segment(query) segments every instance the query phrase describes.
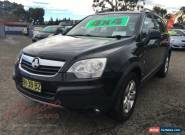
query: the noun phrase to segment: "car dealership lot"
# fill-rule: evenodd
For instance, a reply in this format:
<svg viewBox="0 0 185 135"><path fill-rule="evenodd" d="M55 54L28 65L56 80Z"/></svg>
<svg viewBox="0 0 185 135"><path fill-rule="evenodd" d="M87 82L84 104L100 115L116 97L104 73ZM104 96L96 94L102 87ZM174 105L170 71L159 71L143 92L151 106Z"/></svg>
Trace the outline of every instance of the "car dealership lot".
<svg viewBox="0 0 185 135"><path fill-rule="evenodd" d="M169 127L179 127L185 129L185 59L185 51L173 51L169 73L166 79L161 79L157 77L150 79L148 83L145 84L140 92L137 104L133 116L129 120L122 124L115 122L101 113L83 112L82 111L78 112L70 111L66 109L52 108L47 106L32 102L25 98L16 90L12 77L14 62L19 51L25 46L32 42L27 37L19 36L9 36L5 39L0 39L0 93L0 135L9 134L31 134L35 135L40 134L79 135L97 135L101 134L108 135L142 135L147 134L147 128L156 126Z"/></svg>

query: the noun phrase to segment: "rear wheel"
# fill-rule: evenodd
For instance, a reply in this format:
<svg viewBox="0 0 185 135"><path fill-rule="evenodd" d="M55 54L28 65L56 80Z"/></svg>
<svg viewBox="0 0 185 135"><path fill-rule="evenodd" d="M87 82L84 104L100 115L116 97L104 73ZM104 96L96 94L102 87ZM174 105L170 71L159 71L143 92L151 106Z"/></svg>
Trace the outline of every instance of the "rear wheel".
<svg viewBox="0 0 185 135"><path fill-rule="evenodd" d="M158 73L158 76L163 78L167 76L169 68L170 57L168 55L168 58L167 56L163 65Z"/></svg>
<svg viewBox="0 0 185 135"><path fill-rule="evenodd" d="M121 121L127 120L131 115L133 112L134 107L136 102L137 94L139 83L137 75L134 73L130 73L123 81L122 86L120 88L120 93L118 94L117 101L116 101L111 114L116 120Z"/></svg>

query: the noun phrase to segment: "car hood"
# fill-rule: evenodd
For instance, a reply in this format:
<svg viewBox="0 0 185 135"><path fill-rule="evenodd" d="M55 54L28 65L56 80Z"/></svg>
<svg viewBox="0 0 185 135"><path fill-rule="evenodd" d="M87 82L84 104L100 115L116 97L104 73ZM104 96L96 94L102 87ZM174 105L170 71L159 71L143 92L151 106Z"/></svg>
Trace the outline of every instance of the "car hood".
<svg viewBox="0 0 185 135"><path fill-rule="evenodd" d="M23 53L36 57L52 59L59 60L65 60L70 59L74 57L76 57L84 53L86 53L93 50L100 49L103 47L104 47L113 42L117 41L119 41L115 39L101 38L74 37L68 36L56 35L43 40L37 42L32 44L27 47L23 49Z"/></svg>

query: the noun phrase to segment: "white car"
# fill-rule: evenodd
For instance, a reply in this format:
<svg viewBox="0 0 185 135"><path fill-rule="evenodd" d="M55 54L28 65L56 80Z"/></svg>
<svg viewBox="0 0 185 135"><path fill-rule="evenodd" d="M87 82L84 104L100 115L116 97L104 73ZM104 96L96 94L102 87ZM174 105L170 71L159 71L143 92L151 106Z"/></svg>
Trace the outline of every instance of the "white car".
<svg viewBox="0 0 185 135"><path fill-rule="evenodd" d="M173 49L185 49L185 30L181 29L173 29L171 30L170 31L171 34L170 35L170 44Z"/></svg>

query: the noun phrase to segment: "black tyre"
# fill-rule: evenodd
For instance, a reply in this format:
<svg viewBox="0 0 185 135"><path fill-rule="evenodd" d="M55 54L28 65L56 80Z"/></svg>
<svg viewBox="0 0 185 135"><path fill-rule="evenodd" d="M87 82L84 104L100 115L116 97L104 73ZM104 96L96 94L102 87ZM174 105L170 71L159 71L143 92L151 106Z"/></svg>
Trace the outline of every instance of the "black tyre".
<svg viewBox="0 0 185 135"><path fill-rule="evenodd" d="M133 73L131 73L123 80L122 85L120 88L120 92L119 93L116 101L114 105L113 109L111 113L111 116L113 116L113 118L121 122L125 121L126 120L130 117L133 112L135 105L137 97L137 93L139 88L139 82L137 74Z"/></svg>
<svg viewBox="0 0 185 135"><path fill-rule="evenodd" d="M158 76L162 78L166 77L168 73L169 68L170 58L171 57L167 56L164 62L164 63L158 73Z"/></svg>

